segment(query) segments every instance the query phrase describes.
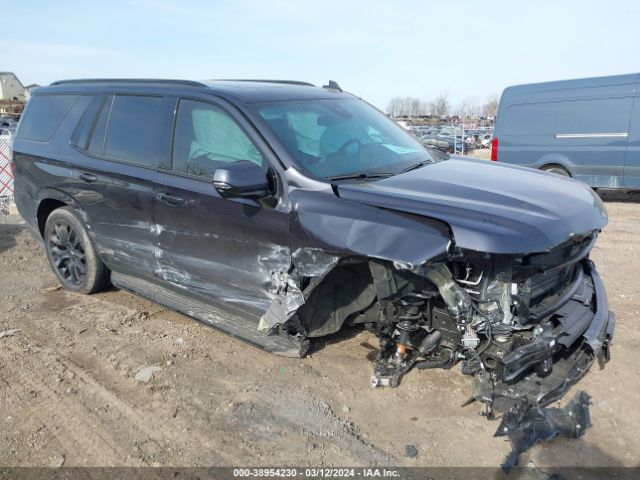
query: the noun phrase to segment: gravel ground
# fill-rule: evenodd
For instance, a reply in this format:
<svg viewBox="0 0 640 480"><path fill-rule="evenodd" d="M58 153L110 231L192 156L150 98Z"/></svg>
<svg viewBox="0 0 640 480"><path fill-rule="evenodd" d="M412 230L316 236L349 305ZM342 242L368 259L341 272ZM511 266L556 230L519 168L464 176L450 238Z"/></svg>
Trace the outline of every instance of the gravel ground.
<svg viewBox="0 0 640 480"><path fill-rule="evenodd" d="M264 465L355 466L380 465L417 466L498 466L509 452L509 442L492 436L498 424L479 417L480 405L460 406L469 395L471 381L456 370L412 371L397 389L371 389L368 384L375 336L355 328L316 343L305 359L287 359L265 353L181 315L133 295L114 289L87 297L59 290L46 262L41 244L30 235L16 214L0 215L0 333L0 377L0 466L161 466ZM578 386L593 395L592 418L594 426L583 438L571 441L562 439L532 448L521 460L540 466L638 466L640 417L636 409L640 391L638 318L640 309L640 204L612 201L608 203L610 221L592 255L604 279L618 321L611 361L602 372L595 366ZM406 445L415 445L416 458L405 457Z"/></svg>
<svg viewBox="0 0 640 480"><path fill-rule="evenodd" d="M8 215L10 211L9 212L9 208L14 202L13 197L7 196L0 196L0 215Z"/></svg>

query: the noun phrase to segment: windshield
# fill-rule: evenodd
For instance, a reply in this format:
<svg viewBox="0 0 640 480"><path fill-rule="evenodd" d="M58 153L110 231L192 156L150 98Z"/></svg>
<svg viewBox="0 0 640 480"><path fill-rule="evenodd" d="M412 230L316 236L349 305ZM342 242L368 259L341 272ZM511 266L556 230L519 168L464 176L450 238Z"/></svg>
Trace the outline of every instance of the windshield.
<svg viewBox="0 0 640 480"><path fill-rule="evenodd" d="M318 177L328 178L353 174L395 174L417 163L434 161L423 146L394 122L365 102L357 99L282 101L256 104L258 111L300 167Z"/></svg>

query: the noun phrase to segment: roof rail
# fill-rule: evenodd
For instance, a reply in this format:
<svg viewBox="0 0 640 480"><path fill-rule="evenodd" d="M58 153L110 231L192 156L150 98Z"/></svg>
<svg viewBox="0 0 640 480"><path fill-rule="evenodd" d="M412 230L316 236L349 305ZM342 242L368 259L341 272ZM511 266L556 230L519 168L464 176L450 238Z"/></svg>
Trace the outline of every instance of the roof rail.
<svg viewBox="0 0 640 480"><path fill-rule="evenodd" d="M51 83L52 86L65 85L88 84L108 84L112 83L143 84L164 84L188 86L201 87L206 87L206 85L200 82L187 80L161 79L72 79L70 80L61 80Z"/></svg>
<svg viewBox="0 0 640 480"><path fill-rule="evenodd" d="M261 79L214 79L211 81L217 81L250 82L263 83L284 84L306 86L316 87L311 83L302 81L290 80L283 80Z"/></svg>

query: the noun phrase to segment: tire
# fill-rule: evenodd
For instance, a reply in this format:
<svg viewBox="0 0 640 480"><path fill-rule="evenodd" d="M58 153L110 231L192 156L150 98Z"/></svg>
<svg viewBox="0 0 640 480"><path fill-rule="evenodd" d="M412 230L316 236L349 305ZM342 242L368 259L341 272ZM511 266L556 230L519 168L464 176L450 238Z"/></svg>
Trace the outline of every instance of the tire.
<svg viewBox="0 0 640 480"><path fill-rule="evenodd" d="M62 207L53 211L47 219L44 230L44 240L46 253L51 267L58 280L65 289L79 293L90 294L104 289L109 283L110 271L102 262L94 249L83 221L71 207Z"/></svg>
<svg viewBox="0 0 640 480"><path fill-rule="evenodd" d="M556 174L567 177L571 177L570 173L564 168L560 166L556 165L547 165L541 168L542 170L547 172Z"/></svg>

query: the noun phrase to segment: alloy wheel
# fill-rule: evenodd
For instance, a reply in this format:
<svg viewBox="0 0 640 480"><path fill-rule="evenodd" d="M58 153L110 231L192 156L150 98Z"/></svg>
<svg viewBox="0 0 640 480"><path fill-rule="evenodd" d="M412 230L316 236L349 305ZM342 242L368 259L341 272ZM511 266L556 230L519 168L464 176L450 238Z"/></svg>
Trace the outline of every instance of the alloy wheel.
<svg viewBox="0 0 640 480"><path fill-rule="evenodd" d="M84 282L87 274L87 263L86 254L79 234L69 223L62 221L55 221L48 237L49 249L53 266L64 281L75 286L80 285Z"/></svg>

